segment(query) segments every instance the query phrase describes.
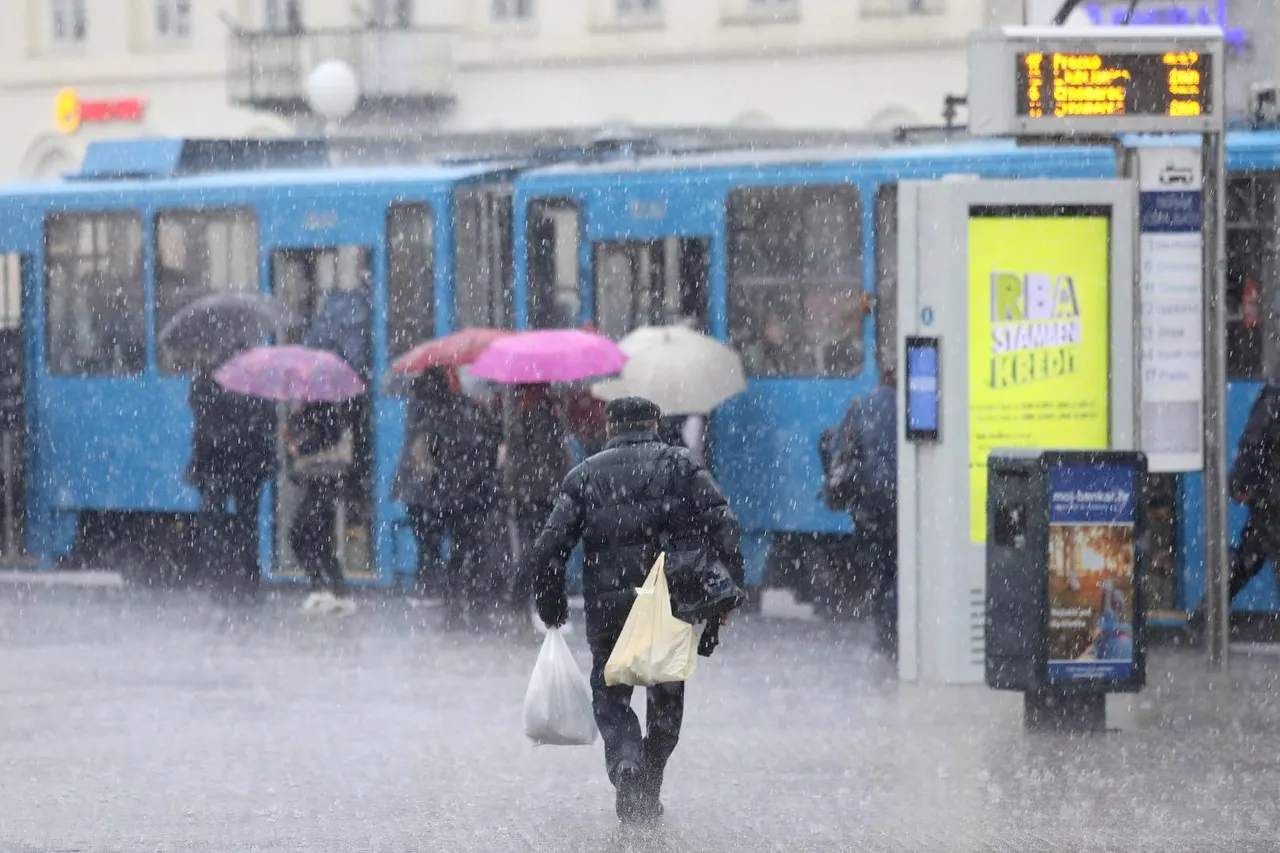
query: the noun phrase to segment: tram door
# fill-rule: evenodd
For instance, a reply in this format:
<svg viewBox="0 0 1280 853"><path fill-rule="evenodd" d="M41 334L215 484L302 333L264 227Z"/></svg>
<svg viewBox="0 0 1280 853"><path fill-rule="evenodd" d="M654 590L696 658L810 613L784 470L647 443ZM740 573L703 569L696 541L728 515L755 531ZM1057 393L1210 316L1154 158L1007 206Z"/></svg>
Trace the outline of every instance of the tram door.
<svg viewBox="0 0 1280 853"><path fill-rule="evenodd" d="M291 314L292 323L283 333L283 343L311 345L340 352L371 384L372 362L372 309L371 249L363 246L337 246L278 250L271 253L271 288ZM373 427L371 393L341 406L341 414L352 429L353 463L345 482L338 488L335 539L338 557L347 579L368 581L377 577L372 551L373 487ZM303 498L303 489L286 477L283 458L275 506L275 574L295 578L305 574L291 548L289 531ZM288 407L282 407L281 418L288 418Z"/></svg>
<svg viewBox="0 0 1280 853"><path fill-rule="evenodd" d="M605 241L594 244L594 321L599 332L616 340L641 326L688 322L699 331L706 331L709 287L709 240L705 238L668 238L639 241Z"/></svg>
<svg viewBox="0 0 1280 853"><path fill-rule="evenodd" d="M2 525L0 531L0 559L11 561L22 558L25 553L26 461L25 386L25 340L22 309L23 273L29 270L29 259L15 253L0 255L0 497L3 501Z"/></svg>

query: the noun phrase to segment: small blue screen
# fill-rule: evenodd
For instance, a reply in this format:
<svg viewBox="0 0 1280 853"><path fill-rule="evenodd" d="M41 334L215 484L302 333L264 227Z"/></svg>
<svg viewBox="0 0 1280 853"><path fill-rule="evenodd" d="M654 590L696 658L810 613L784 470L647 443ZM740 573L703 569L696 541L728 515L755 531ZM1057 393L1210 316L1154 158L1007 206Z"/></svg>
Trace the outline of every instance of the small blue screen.
<svg viewBox="0 0 1280 853"><path fill-rule="evenodd" d="M938 348L934 345L924 346L914 345L907 348L907 386L906 409L908 431L918 433L936 433L939 428L939 392Z"/></svg>

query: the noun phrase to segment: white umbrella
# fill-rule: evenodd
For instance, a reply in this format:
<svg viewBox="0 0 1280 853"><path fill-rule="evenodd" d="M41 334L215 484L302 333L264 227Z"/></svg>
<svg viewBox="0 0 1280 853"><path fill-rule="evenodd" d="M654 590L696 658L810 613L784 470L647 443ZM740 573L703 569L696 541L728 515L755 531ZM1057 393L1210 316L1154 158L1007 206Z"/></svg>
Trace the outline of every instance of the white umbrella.
<svg viewBox="0 0 1280 853"><path fill-rule="evenodd" d="M641 327L621 340L617 346L629 357L619 377L592 385L592 394L603 401L625 396L641 396L653 401L668 415L706 414L723 402L745 390L746 384L741 359L733 349L710 337L682 326Z"/></svg>

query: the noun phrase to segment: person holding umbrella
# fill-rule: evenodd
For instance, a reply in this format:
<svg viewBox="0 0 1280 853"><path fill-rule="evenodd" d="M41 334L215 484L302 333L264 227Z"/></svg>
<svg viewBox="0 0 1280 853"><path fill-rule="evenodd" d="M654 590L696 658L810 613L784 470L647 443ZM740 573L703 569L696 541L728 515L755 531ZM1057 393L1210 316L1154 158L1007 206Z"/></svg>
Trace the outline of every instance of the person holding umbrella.
<svg viewBox="0 0 1280 853"><path fill-rule="evenodd" d="M451 620L458 618L467 607L475 605L492 584L485 582L492 568L485 561L485 532L494 513L497 503L496 459L500 436L498 426L476 403L455 388L447 369L433 366L415 379L407 413L405 440L392 494L406 505L418 546L419 585L424 582L433 568L438 575L442 540L447 534L451 543L447 571L441 580Z"/></svg>
<svg viewBox="0 0 1280 853"><path fill-rule="evenodd" d="M332 613L348 615L356 611L355 602L351 599L337 554L335 539L338 501L344 479L350 472L354 455L354 440L350 424L334 403L295 404L283 435L292 479L305 490L289 530L289 541L295 556L309 575L312 591L301 608L305 612Z"/></svg>
<svg viewBox="0 0 1280 853"><path fill-rule="evenodd" d="M340 357L327 351L298 346L257 346L227 361L213 375L222 388L245 395L294 404L281 436L286 449L291 479L305 490L288 533L293 552L311 579L312 592L302 607L307 612L350 614L357 608L349 595L336 550L335 535L337 504L345 478L350 476L354 455L354 435L340 404L366 392L366 385L352 367Z"/></svg>
<svg viewBox="0 0 1280 853"><path fill-rule="evenodd" d="M226 391L216 383L210 370L200 369L192 380L188 401L193 415L192 449L186 479L200 494L200 509L196 526L198 543L208 581L212 584L216 595L251 596L259 590L259 511L262 486L275 474L276 458L274 443L275 415L272 403Z"/></svg>
<svg viewBox="0 0 1280 853"><path fill-rule="evenodd" d="M229 594L232 598L255 594L259 581L259 511L262 486L276 473L274 406L269 401L224 390L215 380L211 368L262 339L286 319L286 313L272 296L262 294L229 291L190 302L162 327L158 337L172 365L194 370L188 400L193 419L192 446L185 478L200 494L200 509L196 523L196 540L207 580L213 585L216 595Z"/></svg>

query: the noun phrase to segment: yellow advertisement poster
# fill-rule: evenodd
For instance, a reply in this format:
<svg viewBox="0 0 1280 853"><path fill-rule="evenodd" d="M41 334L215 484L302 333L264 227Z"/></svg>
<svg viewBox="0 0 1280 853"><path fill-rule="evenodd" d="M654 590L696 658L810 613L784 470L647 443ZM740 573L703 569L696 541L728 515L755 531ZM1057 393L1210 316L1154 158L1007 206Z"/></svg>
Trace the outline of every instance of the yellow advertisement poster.
<svg viewBox="0 0 1280 853"><path fill-rule="evenodd" d="M969 220L969 410L971 538L976 544L986 540L987 456L993 448L1100 449L1108 446L1108 348L1109 220L1104 216L1014 216L1007 210L992 216L972 215Z"/></svg>

